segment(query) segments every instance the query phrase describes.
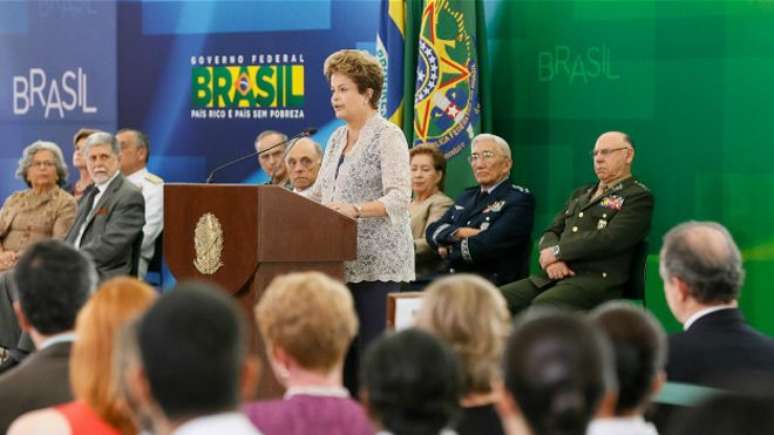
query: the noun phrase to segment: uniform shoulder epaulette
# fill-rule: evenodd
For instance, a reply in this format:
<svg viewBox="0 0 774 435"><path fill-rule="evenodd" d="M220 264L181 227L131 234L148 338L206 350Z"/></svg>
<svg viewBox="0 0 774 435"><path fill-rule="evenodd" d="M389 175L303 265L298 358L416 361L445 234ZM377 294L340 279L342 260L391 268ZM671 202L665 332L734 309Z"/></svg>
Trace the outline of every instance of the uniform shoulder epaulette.
<svg viewBox="0 0 774 435"><path fill-rule="evenodd" d="M150 173L146 173L144 177L146 181L147 181L153 184L163 184L163 181L164 182L162 178L154 174Z"/></svg>
<svg viewBox="0 0 774 435"><path fill-rule="evenodd" d="M512 188L523 193L531 193L528 188L523 187L518 185L512 184Z"/></svg>
<svg viewBox="0 0 774 435"><path fill-rule="evenodd" d="M647 186L640 182L641 181L636 180L635 183L637 185L643 189L647 191L651 191L650 190Z"/></svg>

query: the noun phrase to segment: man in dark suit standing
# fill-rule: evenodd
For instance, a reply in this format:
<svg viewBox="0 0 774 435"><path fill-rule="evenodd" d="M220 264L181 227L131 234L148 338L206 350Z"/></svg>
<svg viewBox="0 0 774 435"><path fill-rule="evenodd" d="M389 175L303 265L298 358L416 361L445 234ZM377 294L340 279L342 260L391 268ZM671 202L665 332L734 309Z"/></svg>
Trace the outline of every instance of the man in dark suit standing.
<svg viewBox="0 0 774 435"><path fill-rule="evenodd" d="M729 232L720 224L708 222L689 222L677 226L666 234L660 256L660 274L663 281L666 300L675 318L683 325L684 331L669 336L669 355L666 370L669 381L708 385L723 388L733 388L732 381L758 373L774 375L774 340L756 331L745 322L737 302L744 279L744 271L740 252Z"/></svg>
<svg viewBox="0 0 774 435"><path fill-rule="evenodd" d="M80 200L78 214L74 223L66 237L66 241L90 255L96 266L101 280L120 275L137 275L137 267L142 239L142 231L145 221L145 207L143 195L136 186L126 180L120 172L119 150L115 136L105 132L97 132L88 137L83 151L87 165L87 169L94 183L94 188Z"/></svg>
<svg viewBox="0 0 774 435"><path fill-rule="evenodd" d="M23 254L14 271L14 286L17 296L14 307L22 329L29 333L38 350L32 354L20 365L0 376L0 433L5 433L13 420L26 412L73 400L69 380L69 359L72 342L75 338L73 331L77 314L96 286L97 276L93 264L82 254L62 241L46 240L33 245Z"/></svg>
<svg viewBox="0 0 774 435"><path fill-rule="evenodd" d="M459 196L452 207L436 222L428 226L425 237L430 247L446 260L446 272L468 272L480 275L497 285L509 282L523 276L529 252L530 235L533 226L534 198L527 189L511 184L508 180L512 166L510 147L504 139L491 134L480 134L472 139L470 162L475 178L479 185L468 189Z"/></svg>
<svg viewBox="0 0 774 435"><path fill-rule="evenodd" d="M533 304L563 305L583 309L590 309L605 301L619 297L623 286L628 280L636 248L646 237L650 228L654 202L650 190L632 176L631 167L635 152L632 142L626 134L619 132L606 132L599 137L592 152L594 167L599 182L578 189L571 196L566 206L539 239L541 273L501 287L513 315Z"/></svg>

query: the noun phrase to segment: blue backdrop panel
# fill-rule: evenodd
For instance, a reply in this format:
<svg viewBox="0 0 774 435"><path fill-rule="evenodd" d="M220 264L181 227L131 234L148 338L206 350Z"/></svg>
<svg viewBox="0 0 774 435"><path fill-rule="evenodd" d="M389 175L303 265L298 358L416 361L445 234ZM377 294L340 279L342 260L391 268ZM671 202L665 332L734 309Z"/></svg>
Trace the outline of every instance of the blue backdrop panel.
<svg viewBox="0 0 774 435"><path fill-rule="evenodd" d="M71 139L77 129L84 126L113 130L117 119L116 57L116 6L114 2L85 1L79 2L0 2L0 119L0 135L3 139L0 149L0 168L4 176L0 178L0 198L4 198L13 191L23 188L22 182L13 178L13 170L23 148L38 139L52 140L61 146L68 162L72 153Z"/></svg>
<svg viewBox="0 0 774 435"><path fill-rule="evenodd" d="M152 149L151 168L168 181L202 182L212 168L222 162L252 151L256 135L266 129L275 129L291 135L308 127L317 127L321 131L314 137L324 145L335 121L330 104L329 86L322 73L325 57L339 49L373 45L378 14L378 1L275 1L266 0L254 2L233 1L221 2L119 2L118 62L119 126L139 128L149 135ZM224 171L215 178L217 182L263 182L267 177L258 168L257 162L250 159ZM215 89L215 75L228 82L229 99L235 98L240 91L251 97L261 94L260 102L244 101L241 105L218 98L206 98L208 94L224 94L226 87ZM195 70L208 76L205 85L196 84ZM277 95L270 104L260 85ZM256 77L269 70L273 75L267 81Z"/></svg>

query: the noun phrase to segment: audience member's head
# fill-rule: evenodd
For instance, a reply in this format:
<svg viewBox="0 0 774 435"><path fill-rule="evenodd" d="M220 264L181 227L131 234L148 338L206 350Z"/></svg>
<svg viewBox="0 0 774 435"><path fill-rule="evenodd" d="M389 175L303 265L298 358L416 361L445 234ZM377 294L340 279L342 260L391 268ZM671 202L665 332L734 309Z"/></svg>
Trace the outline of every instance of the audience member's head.
<svg viewBox="0 0 774 435"><path fill-rule="evenodd" d="M482 188L491 188L508 177L513 166L513 162L509 145L503 138L489 133L483 133L474 137L471 142L471 154L469 158L474 177Z"/></svg>
<svg viewBox="0 0 774 435"><path fill-rule="evenodd" d="M140 405L131 390L130 383L131 377L142 371L142 366L137 339L139 319L134 319L125 324L120 330L114 342L113 353L113 372L115 376L113 380L118 396L125 404L133 421L135 427L150 434L154 431L149 416Z"/></svg>
<svg viewBox="0 0 774 435"><path fill-rule="evenodd" d="M142 370L137 382L138 400L152 416L156 427L167 425L177 426L193 418L236 410L246 386L241 383L248 381L253 382L253 374L247 366L247 337L243 313L234 300L217 288L203 283L189 282L178 285L173 291L166 294L141 318L137 337L142 363Z"/></svg>
<svg viewBox="0 0 774 435"><path fill-rule="evenodd" d="M505 300L499 290L488 281L475 275L455 275L437 280L427 287L422 296L422 305L417 317L417 326L426 330L439 337L452 347L461 362L464 375L463 394L490 393L494 383L501 380L501 357L510 326L510 317Z"/></svg>
<svg viewBox="0 0 774 435"><path fill-rule="evenodd" d="M317 178L323 155L322 147L310 137L302 137L291 144L287 151L285 158L285 162L291 183L295 190L302 191L311 187L315 182Z"/></svg>
<svg viewBox="0 0 774 435"><path fill-rule="evenodd" d="M72 161L74 167L79 170L84 171L86 170L86 160L83 154L83 150L85 146L86 140L89 136L98 131L90 128L80 128L73 137L73 147L74 145Z"/></svg>
<svg viewBox="0 0 774 435"><path fill-rule="evenodd" d="M115 428L125 433L136 429L127 406L120 398L115 380L118 374L114 372L113 359L114 341L122 327L128 322L142 314L156 300L156 293L150 286L133 278L120 277L107 280L91 298L78 315L76 326L77 339L73 346L70 364L71 381L75 398L84 402L106 422Z"/></svg>
<svg viewBox="0 0 774 435"><path fill-rule="evenodd" d="M370 415L377 425L395 435L436 435L444 428L451 426L459 408L458 402L461 394L461 371L453 351L437 338L419 329L407 329L396 333L383 336L370 345L361 364L361 386L363 390L363 400Z"/></svg>
<svg viewBox="0 0 774 435"><path fill-rule="evenodd" d="M88 172L96 184L103 184L110 180L120 168L120 151L115 137L109 133L100 131L90 135L86 140L84 148L82 152L85 159Z"/></svg>
<svg viewBox="0 0 774 435"><path fill-rule="evenodd" d="M261 153L258 157L259 164L262 169L272 180L285 180L287 177L287 170L285 165L284 158L287 143L280 145L279 144L288 140L288 136L283 133L273 130L265 130L258 135L255 141L255 147L256 151Z"/></svg>
<svg viewBox="0 0 774 435"><path fill-rule="evenodd" d="M672 312L679 321L684 322L694 313L708 306L735 304L739 296L745 275L740 252L729 232L722 225L712 222L700 222L690 221L672 228L665 236L660 256L660 272L664 285L666 298Z"/></svg>
<svg viewBox="0 0 774 435"><path fill-rule="evenodd" d="M583 435L605 392L615 383L610 350L602 335L580 314L553 309L535 308L516 321L513 331L507 342L504 361L505 367L505 382L507 393L501 409L505 422L521 417L534 435Z"/></svg>
<svg viewBox="0 0 774 435"><path fill-rule="evenodd" d="M410 151L410 159L412 183L412 189L415 195L422 196L427 193L431 194L439 190L443 190L445 178L447 160L437 146L430 144L422 144L413 147Z"/></svg>
<svg viewBox="0 0 774 435"><path fill-rule="evenodd" d="M629 136L622 132L614 131L606 132L599 136L592 151L594 170L599 180L604 184L608 185L631 175L631 167L635 154L633 142Z"/></svg>
<svg viewBox="0 0 774 435"><path fill-rule="evenodd" d="M17 297L17 315L23 328L31 331L32 338L37 342L43 337L57 334L72 330L79 311L97 284L97 275L93 263L80 252L65 242L53 239L49 239L37 243L28 248L19 260L14 270L13 274Z"/></svg>
<svg viewBox="0 0 774 435"><path fill-rule="evenodd" d="M120 150L120 158L121 170L124 175L130 175L135 172L144 168L148 163L150 148L150 143L148 138L145 134L138 130L132 129L121 129L116 133L116 137Z"/></svg>
<svg viewBox="0 0 774 435"><path fill-rule="evenodd" d="M66 184L68 175L68 170L61 150L57 144L53 142L38 140L26 147L23 151L22 157L19 161L16 176L24 181L28 187L45 190L49 188L57 185L61 187Z"/></svg>
<svg viewBox="0 0 774 435"><path fill-rule="evenodd" d="M616 416L641 415L652 397L657 394L665 380L664 368L666 361L667 344L666 335L657 320L647 311L625 302L613 301L600 306L591 313L592 322L608 339L612 347L615 363L618 387L617 400L612 414Z"/></svg>
<svg viewBox="0 0 774 435"><path fill-rule="evenodd" d="M267 352L278 379L286 385L295 381L287 377L297 370L310 371L325 375L332 375L340 380L343 360L348 348L358 329L358 322L349 290L342 284L318 272L292 273L275 278L265 292L255 310L255 317L264 340Z"/></svg>

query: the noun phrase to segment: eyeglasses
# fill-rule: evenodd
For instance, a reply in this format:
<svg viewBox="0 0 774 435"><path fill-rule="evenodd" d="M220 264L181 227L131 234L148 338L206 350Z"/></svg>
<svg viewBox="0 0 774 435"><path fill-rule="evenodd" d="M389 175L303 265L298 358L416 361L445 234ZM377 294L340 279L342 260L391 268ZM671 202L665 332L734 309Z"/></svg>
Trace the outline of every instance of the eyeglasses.
<svg viewBox="0 0 774 435"><path fill-rule="evenodd" d="M591 157L596 157L599 155L603 157L607 157L613 153L621 150L630 149L627 147L620 147L618 148L594 150L593 150L589 153Z"/></svg>
<svg viewBox="0 0 774 435"><path fill-rule="evenodd" d="M491 162L497 155L493 152L489 151L485 151L481 153L475 153L471 154L468 158L468 162L472 164L480 160L484 162Z"/></svg>
<svg viewBox="0 0 774 435"><path fill-rule="evenodd" d="M55 166L55 162L46 160L42 161L33 161L30 165L31 167L46 168L54 167Z"/></svg>

